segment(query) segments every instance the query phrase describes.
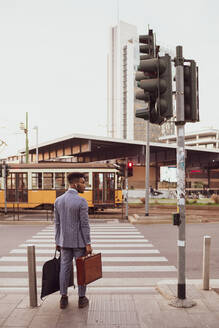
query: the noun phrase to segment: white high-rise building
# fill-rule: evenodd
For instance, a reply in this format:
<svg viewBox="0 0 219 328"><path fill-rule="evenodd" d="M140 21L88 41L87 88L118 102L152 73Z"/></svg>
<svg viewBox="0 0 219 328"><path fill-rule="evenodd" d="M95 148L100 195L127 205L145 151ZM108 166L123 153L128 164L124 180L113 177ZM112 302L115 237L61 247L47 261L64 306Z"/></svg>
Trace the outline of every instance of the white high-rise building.
<svg viewBox="0 0 219 328"><path fill-rule="evenodd" d="M138 41L137 28L134 26L121 21L118 24L110 29L110 50L108 58L108 110L107 131L108 137L127 139L134 139L134 101L135 67L138 63L137 53L138 45Z"/></svg>

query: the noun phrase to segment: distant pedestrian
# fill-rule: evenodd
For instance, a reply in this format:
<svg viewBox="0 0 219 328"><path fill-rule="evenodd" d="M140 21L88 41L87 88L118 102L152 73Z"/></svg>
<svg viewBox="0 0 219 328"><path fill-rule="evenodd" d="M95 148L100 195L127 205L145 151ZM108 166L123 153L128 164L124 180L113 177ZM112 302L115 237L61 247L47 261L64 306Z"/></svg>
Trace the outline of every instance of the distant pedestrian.
<svg viewBox="0 0 219 328"><path fill-rule="evenodd" d="M85 189L85 182L84 175L80 173L70 173L68 176L69 189L64 194L57 198L54 205L55 221L55 235L56 249L61 252L60 283L60 292L61 296L60 303L60 308L63 309L67 307L68 303L68 299L67 292L73 258L83 256L92 252L90 233L90 228L88 214L88 205L86 200L77 193L84 193ZM78 304L79 308L83 308L89 304L89 301L85 295L86 291L86 286L78 286L78 293L79 297Z"/></svg>

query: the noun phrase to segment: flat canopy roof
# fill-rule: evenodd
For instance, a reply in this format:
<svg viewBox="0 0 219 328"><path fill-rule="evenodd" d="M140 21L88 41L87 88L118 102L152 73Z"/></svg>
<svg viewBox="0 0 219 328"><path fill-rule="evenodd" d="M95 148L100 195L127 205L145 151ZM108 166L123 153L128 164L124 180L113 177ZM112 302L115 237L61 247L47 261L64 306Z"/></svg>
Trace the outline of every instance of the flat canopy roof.
<svg viewBox="0 0 219 328"><path fill-rule="evenodd" d="M145 159L145 152L146 142L133 140L119 139L79 134L72 134L63 137L39 144L38 148L39 156L39 161L54 160L66 156L73 156L77 162L84 163L99 161L122 158L128 157L129 158L136 158L138 163L144 163ZM151 164L156 163L163 163L167 164L176 162L176 144L171 144L150 142L150 160ZM205 164L211 161L219 161L219 150L213 149L203 149L196 147L190 147L186 146L186 159L193 162L205 162ZM31 147L28 152L32 155L33 162L36 152L36 147ZM23 155L26 151L22 151Z"/></svg>

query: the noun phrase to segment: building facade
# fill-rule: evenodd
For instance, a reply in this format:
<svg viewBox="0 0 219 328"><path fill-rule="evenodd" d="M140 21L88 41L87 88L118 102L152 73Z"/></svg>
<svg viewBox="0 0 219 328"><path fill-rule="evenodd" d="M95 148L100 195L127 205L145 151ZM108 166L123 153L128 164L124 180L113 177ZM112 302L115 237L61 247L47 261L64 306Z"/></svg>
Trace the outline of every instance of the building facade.
<svg viewBox="0 0 219 328"><path fill-rule="evenodd" d="M134 26L120 21L119 24L110 29L110 50L108 58L108 110L107 131L108 137L127 139L134 140L134 99L135 67L137 64L136 51L138 44L137 28Z"/></svg>
<svg viewBox="0 0 219 328"><path fill-rule="evenodd" d="M188 132L185 133L185 145L188 146L192 146L205 148L210 149L219 149L219 129L207 128L198 131ZM171 143L176 143L176 135L167 135L159 138L160 142Z"/></svg>

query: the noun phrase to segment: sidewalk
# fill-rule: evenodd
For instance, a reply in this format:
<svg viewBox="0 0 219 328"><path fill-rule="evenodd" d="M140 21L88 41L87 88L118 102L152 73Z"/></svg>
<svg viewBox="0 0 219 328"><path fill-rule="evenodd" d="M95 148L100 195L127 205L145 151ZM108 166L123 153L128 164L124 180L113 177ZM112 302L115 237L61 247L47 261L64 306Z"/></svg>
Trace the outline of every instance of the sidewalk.
<svg viewBox="0 0 219 328"><path fill-rule="evenodd" d="M176 280L158 282L156 288L146 293L140 293L136 290L126 292L124 287L124 292L120 293L113 291L103 292L106 290L95 292L95 288L89 289L87 295L90 301L89 307L82 309L78 309L77 302L76 290L69 289L69 305L67 309L63 310L59 310L59 301L60 297L58 293L48 296L43 303L41 300L37 308L29 308L29 298L27 294L12 294L0 293L0 327L19 327L42 328L46 327L53 328L65 328L69 327L80 328L84 327L93 328L95 327L100 328L169 328L219 328L219 295L212 290L208 291L204 291L200 289L200 281L188 281L187 286L187 298L194 301L198 304L191 308L176 308L168 305L169 300L176 294ZM214 286L219 286L218 280L215 280Z"/></svg>

